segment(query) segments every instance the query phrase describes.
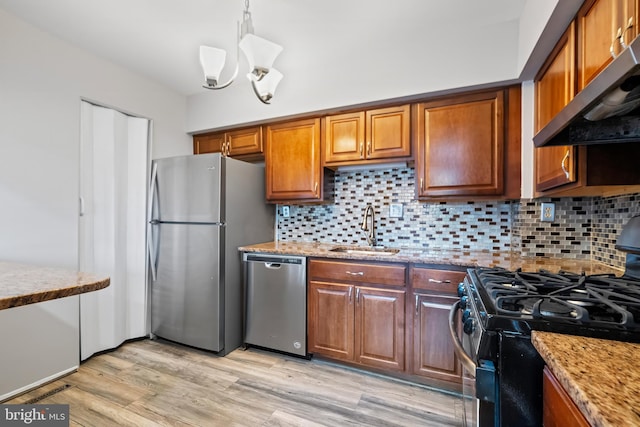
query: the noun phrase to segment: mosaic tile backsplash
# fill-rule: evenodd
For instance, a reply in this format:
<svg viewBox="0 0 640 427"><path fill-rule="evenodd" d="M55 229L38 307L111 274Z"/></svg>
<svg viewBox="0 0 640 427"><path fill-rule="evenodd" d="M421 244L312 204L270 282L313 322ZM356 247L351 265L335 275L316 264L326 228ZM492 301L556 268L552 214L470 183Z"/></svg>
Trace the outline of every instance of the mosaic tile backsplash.
<svg viewBox="0 0 640 427"><path fill-rule="evenodd" d="M294 205L290 207L290 217L285 218L278 214L277 225L278 241L318 242L355 245L366 245L365 235L361 228L365 207L371 203L375 212L377 243L384 246L441 249L465 249L499 251L521 251L524 256L559 256L567 258L586 259L592 258L616 267L623 267L625 255L614 248L616 238L622 227L631 216L640 214L640 194L605 198L548 198L516 201L422 202L415 200L415 170L409 167L352 171L336 171L335 176L335 197L333 205ZM543 201L555 204L555 222L540 222L540 205ZM402 218L390 217L391 204L402 204Z"/></svg>

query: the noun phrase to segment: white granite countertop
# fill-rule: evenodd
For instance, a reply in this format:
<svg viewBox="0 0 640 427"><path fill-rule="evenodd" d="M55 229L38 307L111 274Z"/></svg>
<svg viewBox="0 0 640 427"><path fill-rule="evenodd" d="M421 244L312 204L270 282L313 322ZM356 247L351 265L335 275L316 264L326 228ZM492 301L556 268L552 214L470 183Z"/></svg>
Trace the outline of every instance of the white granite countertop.
<svg viewBox="0 0 640 427"><path fill-rule="evenodd" d="M35 266L31 265L0 261L0 310L79 294L94 291L105 288L110 285L110 278L65 269Z"/></svg>

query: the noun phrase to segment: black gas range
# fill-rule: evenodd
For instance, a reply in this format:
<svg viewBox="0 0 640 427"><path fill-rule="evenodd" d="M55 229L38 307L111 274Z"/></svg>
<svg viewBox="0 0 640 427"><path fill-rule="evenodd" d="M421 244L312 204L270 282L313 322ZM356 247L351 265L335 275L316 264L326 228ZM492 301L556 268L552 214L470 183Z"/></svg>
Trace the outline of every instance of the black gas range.
<svg viewBox="0 0 640 427"><path fill-rule="evenodd" d="M491 426L542 426L542 371L544 363L531 343L531 331L536 330L640 343L640 235L636 233L640 228L640 216L632 218L619 237L617 248L628 252L626 269L624 275L603 274L587 275L564 271L512 271L500 268L471 268L458 290L461 299L453 308L450 317L450 327L459 357L464 366L465 417L468 425ZM456 333L455 327L458 310L462 311L463 334ZM630 246L625 244L629 235L633 237Z"/></svg>

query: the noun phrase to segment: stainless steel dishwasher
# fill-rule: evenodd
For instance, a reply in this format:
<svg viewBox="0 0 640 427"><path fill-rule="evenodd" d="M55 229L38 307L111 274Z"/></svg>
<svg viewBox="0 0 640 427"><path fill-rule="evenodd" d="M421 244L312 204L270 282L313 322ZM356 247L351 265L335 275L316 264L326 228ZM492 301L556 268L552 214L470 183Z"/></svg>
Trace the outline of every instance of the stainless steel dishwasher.
<svg viewBox="0 0 640 427"><path fill-rule="evenodd" d="M245 346L253 345L307 357L306 330L306 257L250 253L245 253L243 259L246 263L246 307Z"/></svg>

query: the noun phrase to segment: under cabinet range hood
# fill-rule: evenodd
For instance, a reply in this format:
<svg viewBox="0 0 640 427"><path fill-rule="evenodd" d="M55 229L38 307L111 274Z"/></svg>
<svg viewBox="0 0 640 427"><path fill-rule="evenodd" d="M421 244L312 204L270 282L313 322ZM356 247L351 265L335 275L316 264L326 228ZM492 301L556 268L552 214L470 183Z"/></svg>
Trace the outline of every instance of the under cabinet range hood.
<svg viewBox="0 0 640 427"><path fill-rule="evenodd" d="M564 145L579 145L630 142L640 142L640 103L640 37L638 37L579 93L543 128L532 138L536 147Z"/></svg>

